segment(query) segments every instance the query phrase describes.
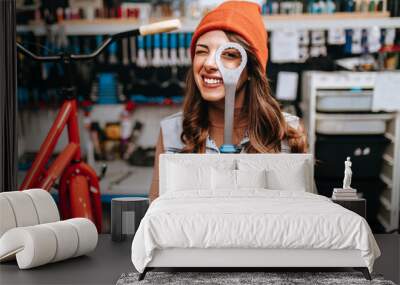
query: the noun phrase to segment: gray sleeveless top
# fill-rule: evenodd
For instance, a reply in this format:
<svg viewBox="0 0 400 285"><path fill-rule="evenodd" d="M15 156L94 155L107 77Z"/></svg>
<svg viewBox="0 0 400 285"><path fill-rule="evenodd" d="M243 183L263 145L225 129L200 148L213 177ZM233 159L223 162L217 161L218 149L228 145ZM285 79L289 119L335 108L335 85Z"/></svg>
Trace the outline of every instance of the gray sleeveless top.
<svg viewBox="0 0 400 285"><path fill-rule="evenodd" d="M161 122L161 129L163 138L164 152L167 153L177 153L181 151L184 147L184 145L180 138L182 131L182 124L183 116L182 112L178 112L165 118ZM284 117L287 123L292 127L296 129L299 127L299 119L298 117L284 112ZM219 149L213 140L208 136L206 143L206 153L220 153ZM290 148L288 145L286 140L281 142L281 153L290 153ZM239 146L242 147L242 154L244 151L244 146L250 139L245 135L241 141Z"/></svg>

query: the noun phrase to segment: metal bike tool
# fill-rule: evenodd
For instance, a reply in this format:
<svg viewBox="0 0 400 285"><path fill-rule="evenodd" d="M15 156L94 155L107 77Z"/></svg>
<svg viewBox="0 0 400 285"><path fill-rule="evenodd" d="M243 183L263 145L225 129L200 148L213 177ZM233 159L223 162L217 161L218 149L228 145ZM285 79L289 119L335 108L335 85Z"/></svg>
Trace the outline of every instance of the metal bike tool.
<svg viewBox="0 0 400 285"><path fill-rule="evenodd" d="M236 153L240 151L233 143L233 131L234 115L235 95L238 82L241 74L247 63L247 54L243 47L240 44L232 42L228 42L219 47L216 52L216 63L222 76L225 89L225 98L224 121L224 140L223 144L220 148L220 153ZM240 53L240 59L232 57L229 55L232 51Z"/></svg>

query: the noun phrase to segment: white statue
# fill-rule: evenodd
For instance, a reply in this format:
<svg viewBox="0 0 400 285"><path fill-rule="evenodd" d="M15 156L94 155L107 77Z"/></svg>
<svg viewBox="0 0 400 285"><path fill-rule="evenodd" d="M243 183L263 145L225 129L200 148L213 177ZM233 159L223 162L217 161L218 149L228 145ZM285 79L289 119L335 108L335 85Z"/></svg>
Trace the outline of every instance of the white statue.
<svg viewBox="0 0 400 285"><path fill-rule="evenodd" d="M347 157L347 160L345 162L344 181L343 179L343 189L352 189L350 185L351 185L352 174L351 165L352 167L352 162L350 161L350 157Z"/></svg>

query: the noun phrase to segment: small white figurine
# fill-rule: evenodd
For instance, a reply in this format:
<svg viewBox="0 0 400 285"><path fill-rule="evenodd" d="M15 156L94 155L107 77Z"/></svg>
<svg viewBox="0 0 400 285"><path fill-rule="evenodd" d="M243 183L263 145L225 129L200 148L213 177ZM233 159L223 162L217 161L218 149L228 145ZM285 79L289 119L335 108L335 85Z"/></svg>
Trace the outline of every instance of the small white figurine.
<svg viewBox="0 0 400 285"><path fill-rule="evenodd" d="M345 162L344 180L343 181L343 189L353 189L351 188L352 170L351 171L352 162L350 161L350 157L347 157L347 159Z"/></svg>

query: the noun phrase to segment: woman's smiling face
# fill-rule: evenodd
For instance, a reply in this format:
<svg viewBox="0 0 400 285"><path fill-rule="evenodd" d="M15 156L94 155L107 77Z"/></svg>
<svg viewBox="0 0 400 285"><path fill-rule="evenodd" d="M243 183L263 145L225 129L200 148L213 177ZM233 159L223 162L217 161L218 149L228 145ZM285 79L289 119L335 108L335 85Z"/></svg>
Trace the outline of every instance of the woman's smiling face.
<svg viewBox="0 0 400 285"><path fill-rule="evenodd" d="M222 76L218 69L215 59L215 55L218 48L223 44L229 42L227 35L221 30L215 30L203 34L197 41L195 48L195 54L193 60L193 67L194 79L203 99L212 102L224 101L225 93ZM223 52L221 56L221 61L233 67L239 66L241 60L240 53L236 50L230 50L232 51ZM241 90L244 96L244 90L241 88L248 77L247 72L247 68L245 68L242 73L237 86L237 90Z"/></svg>

